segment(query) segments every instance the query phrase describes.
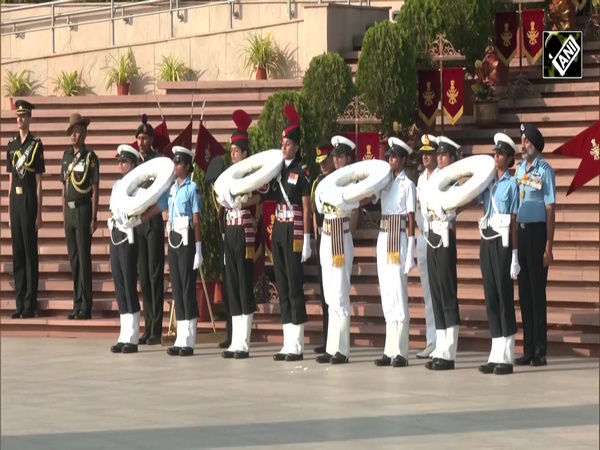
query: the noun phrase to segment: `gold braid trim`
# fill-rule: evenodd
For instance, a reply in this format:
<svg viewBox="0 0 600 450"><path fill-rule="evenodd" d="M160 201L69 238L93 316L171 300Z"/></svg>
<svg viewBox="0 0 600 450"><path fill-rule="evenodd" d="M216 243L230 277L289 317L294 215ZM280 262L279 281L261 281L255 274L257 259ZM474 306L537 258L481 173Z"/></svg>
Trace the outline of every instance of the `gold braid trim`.
<svg viewBox="0 0 600 450"><path fill-rule="evenodd" d="M39 146L39 139L36 143L30 158L29 162L25 161L25 167L26 171L34 173L35 169L30 168L34 161L38 146ZM22 155L19 149L13 154L13 158L12 165L14 167L19 158L22 156Z"/></svg>
<svg viewBox="0 0 600 450"><path fill-rule="evenodd" d="M87 178L89 166L89 161L91 153L92 152L88 152L85 161L85 169L80 181L77 181L75 175L75 171L71 169L70 181L71 179L71 184L78 193L82 194L86 194L90 192L92 188L91 185L84 189L80 187L84 182Z"/></svg>

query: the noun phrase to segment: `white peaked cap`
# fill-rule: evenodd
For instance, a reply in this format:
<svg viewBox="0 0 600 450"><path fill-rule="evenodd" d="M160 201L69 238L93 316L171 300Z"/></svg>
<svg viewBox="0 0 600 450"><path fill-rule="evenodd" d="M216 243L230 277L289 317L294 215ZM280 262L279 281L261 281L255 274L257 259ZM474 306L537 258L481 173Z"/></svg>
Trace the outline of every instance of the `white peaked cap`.
<svg viewBox="0 0 600 450"><path fill-rule="evenodd" d="M433 143L438 144L438 138L435 136L434 135L425 133L421 137L421 142L423 145L427 145L426 143L426 139L430 139L428 140Z"/></svg>
<svg viewBox="0 0 600 450"><path fill-rule="evenodd" d="M140 159L140 155L138 151L133 147L131 145L125 144L120 144L117 149L117 152L120 156L123 152L128 152L134 155L138 161Z"/></svg>
<svg viewBox="0 0 600 450"><path fill-rule="evenodd" d="M407 151L409 155L413 152L412 148L402 140L396 137L391 137L388 139L388 143L389 147L391 147L395 145L403 148Z"/></svg>
<svg viewBox="0 0 600 450"><path fill-rule="evenodd" d="M182 153L191 156L193 160L195 157L195 153L192 151L184 147L180 146L173 146L172 151L174 155L178 153Z"/></svg>
<svg viewBox="0 0 600 450"><path fill-rule="evenodd" d="M440 145L443 143L448 144L455 147L458 150L460 147L461 146L452 140L444 136L439 136L437 139L438 145Z"/></svg>
<svg viewBox="0 0 600 450"><path fill-rule="evenodd" d="M496 133L494 136L494 142L497 146L500 141L507 144L514 149L515 153L519 152L518 151L518 148L514 141L507 135L503 133Z"/></svg>
<svg viewBox="0 0 600 450"><path fill-rule="evenodd" d="M337 135L332 137L331 142L331 143L334 147L338 145L346 145L350 147L353 151L356 147L356 145L349 139L343 136Z"/></svg>

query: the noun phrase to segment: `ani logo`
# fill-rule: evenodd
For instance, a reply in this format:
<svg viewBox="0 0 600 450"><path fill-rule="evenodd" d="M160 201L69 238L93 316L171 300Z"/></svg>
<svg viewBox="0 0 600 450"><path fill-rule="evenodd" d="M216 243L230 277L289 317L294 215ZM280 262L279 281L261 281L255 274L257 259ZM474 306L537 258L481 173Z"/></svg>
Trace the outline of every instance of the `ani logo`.
<svg viewBox="0 0 600 450"><path fill-rule="evenodd" d="M543 37L544 41L542 67L542 75L544 79L583 79L583 50L582 31L543 31Z"/></svg>

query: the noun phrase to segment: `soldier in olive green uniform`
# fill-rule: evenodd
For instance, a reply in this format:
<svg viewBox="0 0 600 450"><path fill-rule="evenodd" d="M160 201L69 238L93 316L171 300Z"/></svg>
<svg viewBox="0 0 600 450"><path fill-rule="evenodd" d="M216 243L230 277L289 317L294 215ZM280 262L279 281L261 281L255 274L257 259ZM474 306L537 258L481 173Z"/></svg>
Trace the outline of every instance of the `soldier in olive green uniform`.
<svg viewBox="0 0 600 450"><path fill-rule="evenodd" d="M42 175L45 171L44 154L44 148L41 140L30 133L29 127L33 105L23 100L17 100L15 104L19 134L10 140L7 147L7 169L10 187L9 196L9 227L11 231L13 269L15 288L16 311L10 317L14 319L34 317L37 303L38 285L38 231L42 223L41 211L42 201Z"/></svg>
<svg viewBox="0 0 600 450"><path fill-rule="evenodd" d="M61 165L61 180L63 184L63 209L65 232L67 247L74 285L74 312L68 315L69 319L83 320L90 319L93 301L92 294L92 281L91 248L92 236L97 227L97 217L99 193L99 163L97 155L84 144L90 119L84 118L77 113L71 115L67 132L70 136L72 147L64 152Z"/></svg>

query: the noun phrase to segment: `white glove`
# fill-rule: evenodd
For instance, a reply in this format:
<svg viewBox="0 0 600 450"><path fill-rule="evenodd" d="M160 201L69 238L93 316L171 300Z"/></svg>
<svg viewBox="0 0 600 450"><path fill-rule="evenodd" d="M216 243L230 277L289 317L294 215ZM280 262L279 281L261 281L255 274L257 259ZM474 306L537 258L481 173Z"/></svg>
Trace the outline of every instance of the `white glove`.
<svg viewBox="0 0 600 450"><path fill-rule="evenodd" d="M516 279L518 275L520 272L520 266L518 262L518 250L514 249L516 250L512 250L512 257L510 269L510 274L512 279Z"/></svg>
<svg viewBox="0 0 600 450"><path fill-rule="evenodd" d="M310 257L312 253L311 247L310 244L310 233L306 233L308 234L304 234L303 246L302 251L301 262L303 263L307 261Z"/></svg>
<svg viewBox="0 0 600 450"><path fill-rule="evenodd" d="M404 275L408 275L411 270L415 267L414 256L415 240L414 236L410 236L412 237L408 237L408 241L406 259L404 265Z"/></svg>
<svg viewBox="0 0 600 450"><path fill-rule="evenodd" d="M196 248L196 252L194 258L193 269L196 270L201 266L203 262L203 258L201 248L201 241L199 241L195 244Z"/></svg>
<svg viewBox="0 0 600 450"><path fill-rule="evenodd" d="M128 229L132 229L141 224L141 220L140 216L133 216L129 217L125 214L121 212L121 223L119 228L122 232ZM119 220L117 220L118 224Z"/></svg>

